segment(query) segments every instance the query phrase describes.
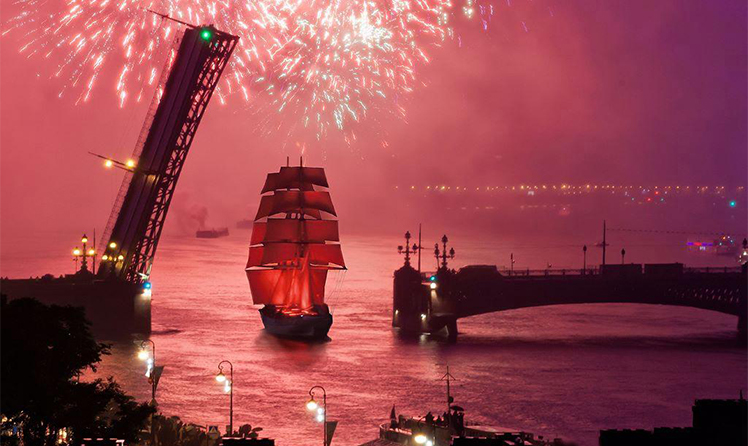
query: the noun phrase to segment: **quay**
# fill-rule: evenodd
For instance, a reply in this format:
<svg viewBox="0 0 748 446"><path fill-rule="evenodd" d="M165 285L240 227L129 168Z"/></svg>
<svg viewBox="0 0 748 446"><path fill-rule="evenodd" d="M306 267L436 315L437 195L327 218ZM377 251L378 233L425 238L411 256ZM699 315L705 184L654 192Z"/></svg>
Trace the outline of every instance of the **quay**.
<svg viewBox="0 0 748 446"><path fill-rule="evenodd" d="M410 265L410 255L415 252L406 245L405 264L394 273L392 325L406 332L418 334L431 334L442 333L453 339L457 337L457 319L486 313L523 308L566 304L625 303L683 306L719 312L737 316L738 341L745 346L747 339L748 306L746 265L729 268L689 268L680 263L664 264L606 264L598 268L526 270L500 272L495 265L471 265L455 270L449 268L445 235L441 255L437 246L436 255L441 261L441 267L435 272L420 272Z"/></svg>

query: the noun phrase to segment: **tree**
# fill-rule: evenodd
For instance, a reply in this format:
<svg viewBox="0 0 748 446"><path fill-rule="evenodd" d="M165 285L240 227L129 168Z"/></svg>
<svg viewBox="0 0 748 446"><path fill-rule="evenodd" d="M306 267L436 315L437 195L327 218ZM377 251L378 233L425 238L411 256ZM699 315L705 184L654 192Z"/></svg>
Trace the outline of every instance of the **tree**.
<svg viewBox="0 0 748 446"><path fill-rule="evenodd" d="M2 414L8 418L6 425L21 425L24 445L31 446L53 444L58 430L71 427L76 444L84 435L123 438L129 442L137 441L138 432L155 409L143 404L138 404L123 392L112 379L81 383L78 376L89 369L95 372L102 355L109 354L109 346L95 341L82 308L52 305L48 306L29 298L8 301L4 296L0 304L2 335L0 346L2 355L0 386L2 390Z"/></svg>

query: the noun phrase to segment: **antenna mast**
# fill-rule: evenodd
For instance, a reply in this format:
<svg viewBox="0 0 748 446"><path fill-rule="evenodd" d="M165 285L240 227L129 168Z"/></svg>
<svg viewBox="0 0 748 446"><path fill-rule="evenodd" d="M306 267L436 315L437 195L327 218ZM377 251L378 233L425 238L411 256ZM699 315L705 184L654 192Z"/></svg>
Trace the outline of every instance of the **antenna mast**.
<svg viewBox="0 0 748 446"><path fill-rule="evenodd" d="M439 380L446 381L447 399L447 414L450 414L451 410L451 403L454 402L454 398L451 395L451 390L450 386L451 380L457 380L449 373L449 367L447 364L446 370L446 374Z"/></svg>

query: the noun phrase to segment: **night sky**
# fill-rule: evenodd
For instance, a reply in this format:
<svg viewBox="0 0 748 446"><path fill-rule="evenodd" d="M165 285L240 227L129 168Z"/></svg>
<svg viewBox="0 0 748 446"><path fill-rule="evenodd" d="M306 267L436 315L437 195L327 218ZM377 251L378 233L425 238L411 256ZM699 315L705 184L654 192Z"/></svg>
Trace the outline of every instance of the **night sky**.
<svg viewBox="0 0 748 446"><path fill-rule="evenodd" d="M386 193L393 185L449 183L471 185L535 182L722 185L737 186L746 184L746 65L746 4L742 1L584 1L495 2L496 12L487 32L477 19L458 19L454 24L456 37L439 48L428 48L432 63L418 68L419 86L413 94L398 99L407 112L405 121L375 110L357 129L358 140L349 146L334 131L327 140L291 140L258 132L254 102L229 101L226 106L212 101L193 145L174 200L175 214L206 205L214 222L228 224L252 213L265 174L284 164L287 154L296 160L303 146L307 163L326 166L334 196L344 216L373 211L367 207L389 199ZM57 61L19 56L21 36L11 33L2 38L0 119L2 242L35 231L79 230L82 226L103 228L121 179L120 173L105 170L89 151L126 158L132 151L144 117L144 104L131 104L120 110L114 92L115 70L105 71L90 101L76 106L72 96L57 98L65 80L49 79ZM2 0L3 16L19 11L9 0Z"/></svg>

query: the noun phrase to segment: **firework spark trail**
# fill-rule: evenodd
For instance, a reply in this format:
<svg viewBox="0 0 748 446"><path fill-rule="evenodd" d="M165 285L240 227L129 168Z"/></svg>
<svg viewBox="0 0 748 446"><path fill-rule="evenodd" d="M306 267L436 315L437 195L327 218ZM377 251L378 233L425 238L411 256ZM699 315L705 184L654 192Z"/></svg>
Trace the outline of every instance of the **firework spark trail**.
<svg viewBox="0 0 748 446"><path fill-rule="evenodd" d="M249 102L257 95L264 95L272 111L278 112L289 133L297 129L312 131L320 138L330 129L344 130L349 123L360 122L372 108L387 109L394 113L403 113L396 98L413 90L417 65L428 61L427 46L439 44L452 33L447 23L451 4L448 0L29 0L17 0L15 5L21 12L4 23L3 35L15 30L22 36L21 52L30 57L50 58L59 64L53 75L65 80L60 96L68 90L78 93L77 102L89 100L106 66L119 65L114 88L121 107L131 98L142 100L145 89L156 82L158 68L180 26L146 11L152 9L183 21L198 24L212 24L219 29L240 36L239 48L232 59L230 70L218 92L221 103L234 94Z"/></svg>

